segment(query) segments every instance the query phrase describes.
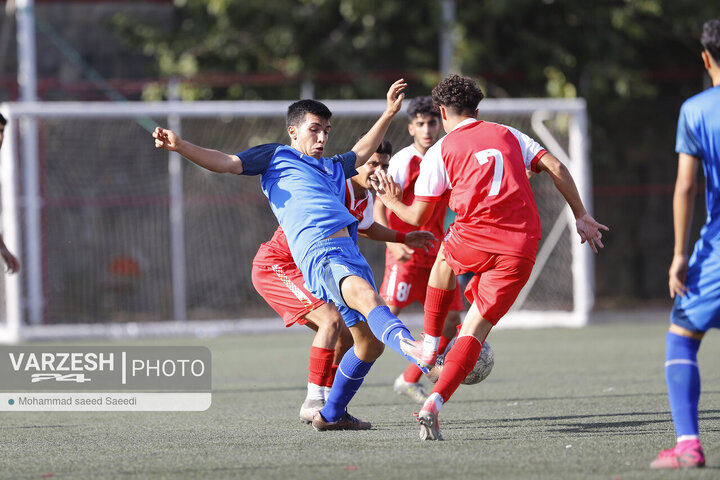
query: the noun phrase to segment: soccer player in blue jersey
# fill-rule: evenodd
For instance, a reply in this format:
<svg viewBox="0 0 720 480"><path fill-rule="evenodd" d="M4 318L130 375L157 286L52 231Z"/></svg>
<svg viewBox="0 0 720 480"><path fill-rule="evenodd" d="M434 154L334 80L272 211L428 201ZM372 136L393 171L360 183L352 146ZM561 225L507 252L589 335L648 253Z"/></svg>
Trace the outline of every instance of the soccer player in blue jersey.
<svg viewBox="0 0 720 480"><path fill-rule="evenodd" d="M324 407L313 419L313 427L318 430L368 429L371 425L348 414L346 407L363 381L373 363L385 349L383 343L427 371L428 365L406 353L413 345L413 338L403 323L392 314L377 292L371 269L356 245L358 221L344 206L345 180L357 174L355 167L363 164L374 152L382 140L392 119L401 107L406 83L399 79L388 89L386 110L365 136L360 139L350 152L329 158L323 157L331 126L331 113L325 105L315 100L302 100L294 103L288 108L287 129L292 145L269 144L258 146L235 155L231 155L197 146L181 140L158 126L154 133L156 147L174 150L200 166L216 172L252 175L261 175L261 185L279 222L286 234L290 250L312 293L319 298L336 305L352 334L355 346L341 360L335 380Z"/></svg>
<svg viewBox="0 0 720 480"><path fill-rule="evenodd" d="M671 316L671 323L666 338L666 353L665 370L669 401L677 439L676 447L661 452L650 466L655 469L671 469L701 467L705 465L704 453L699 439L698 406L701 388L697 354L704 333L711 328L720 328L720 53L720 18L704 23L701 41L703 48L701 55L714 87L688 99L683 105L680 112L676 142L678 157L678 171L673 201L674 233L675 242L673 258L669 271L669 294L675 300ZM707 217L690 259L687 254L690 228L698 185L696 172L702 164L706 180L705 189Z"/></svg>

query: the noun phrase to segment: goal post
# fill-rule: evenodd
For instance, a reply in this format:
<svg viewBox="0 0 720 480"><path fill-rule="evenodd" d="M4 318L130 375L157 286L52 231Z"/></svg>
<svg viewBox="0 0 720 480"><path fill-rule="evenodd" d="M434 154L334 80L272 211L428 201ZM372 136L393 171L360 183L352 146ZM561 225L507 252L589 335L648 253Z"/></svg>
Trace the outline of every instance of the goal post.
<svg viewBox="0 0 720 480"><path fill-rule="evenodd" d="M268 240L277 225L256 178L213 174L167 151L154 149L150 132L156 124L179 130L189 142L231 153L265 142L287 143L285 116L289 101L172 101L168 102L24 102L0 104L0 111L8 120L4 144L0 152L0 180L3 236L10 250L21 257L21 273L0 278L0 343L71 337L107 337L176 334L211 334L282 327L282 323L254 291L250 279L251 261L260 243ZM542 238L534 272L510 313L498 324L502 327L584 326L593 306L593 257L588 247L579 243L570 209L545 175L530 180L541 216ZM587 208L592 209L586 109L583 99L485 99L479 104L480 118L516 127L536 139L569 167ZM386 106L385 100L326 100L333 115L333 132L327 150L331 153L346 151L374 122ZM393 120L386 137L396 151L410 143L406 115L400 114ZM383 278L384 244L361 240L361 248L378 278Z"/></svg>

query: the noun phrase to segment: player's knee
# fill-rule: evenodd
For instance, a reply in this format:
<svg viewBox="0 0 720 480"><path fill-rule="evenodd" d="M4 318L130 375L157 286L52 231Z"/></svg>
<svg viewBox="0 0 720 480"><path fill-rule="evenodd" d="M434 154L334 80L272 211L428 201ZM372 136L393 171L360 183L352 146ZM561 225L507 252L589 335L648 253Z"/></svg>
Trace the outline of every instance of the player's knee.
<svg viewBox="0 0 720 480"><path fill-rule="evenodd" d="M363 313L368 312L378 305L384 304L381 298L375 289L370 284L363 280L356 280L360 277L348 277L341 285L343 298L348 306Z"/></svg>

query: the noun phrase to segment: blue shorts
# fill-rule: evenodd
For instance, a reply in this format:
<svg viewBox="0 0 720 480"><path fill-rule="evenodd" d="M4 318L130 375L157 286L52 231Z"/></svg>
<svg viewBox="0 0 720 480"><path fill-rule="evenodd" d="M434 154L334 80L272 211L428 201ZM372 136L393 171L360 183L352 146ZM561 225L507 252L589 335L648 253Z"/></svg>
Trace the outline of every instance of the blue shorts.
<svg viewBox="0 0 720 480"><path fill-rule="evenodd" d="M363 278L375 288L374 277L372 270L366 260L359 251L356 241L350 237L339 237L320 241L310 248L299 266L309 290L317 297L327 302L333 302L337 307L345 322L348 327L355 325L358 321L363 321L364 317L358 311L348 308L344 301L340 289L340 283L342 279L353 275Z"/></svg>
<svg viewBox="0 0 720 480"><path fill-rule="evenodd" d="M695 251L690 259L686 282L688 290L684 297L676 295L671 317L671 323L694 332L703 333L712 328L720 328L720 255L699 255Z"/></svg>

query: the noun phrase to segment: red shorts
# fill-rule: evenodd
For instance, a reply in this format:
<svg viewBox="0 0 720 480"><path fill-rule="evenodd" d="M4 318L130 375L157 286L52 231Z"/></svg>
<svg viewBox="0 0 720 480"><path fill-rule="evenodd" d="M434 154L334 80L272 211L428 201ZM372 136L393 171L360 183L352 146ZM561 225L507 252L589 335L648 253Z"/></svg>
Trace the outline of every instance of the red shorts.
<svg viewBox="0 0 720 480"><path fill-rule="evenodd" d="M406 266L398 263L386 264L383 282L380 288L379 293L388 305L394 306L402 309L416 301L424 304L431 267ZM463 311L464 307L461 289L456 288L456 294L450 306L450 311Z"/></svg>
<svg viewBox="0 0 720 480"><path fill-rule="evenodd" d="M303 325L308 322L302 317L325 303L325 302L314 297L304 286L305 281L300 271L294 263L278 263L270 265L263 265L253 264L252 271L252 282L256 290L273 309L283 318L286 328L296 323Z"/></svg>
<svg viewBox="0 0 720 480"><path fill-rule="evenodd" d="M507 313L527 281L534 265L534 261L527 258L501 254L494 254L466 248L457 248L454 252L446 243L444 253L446 261L457 275L469 271L475 274L468 283L465 289L465 294L469 302L476 304L482 317L495 324Z"/></svg>

